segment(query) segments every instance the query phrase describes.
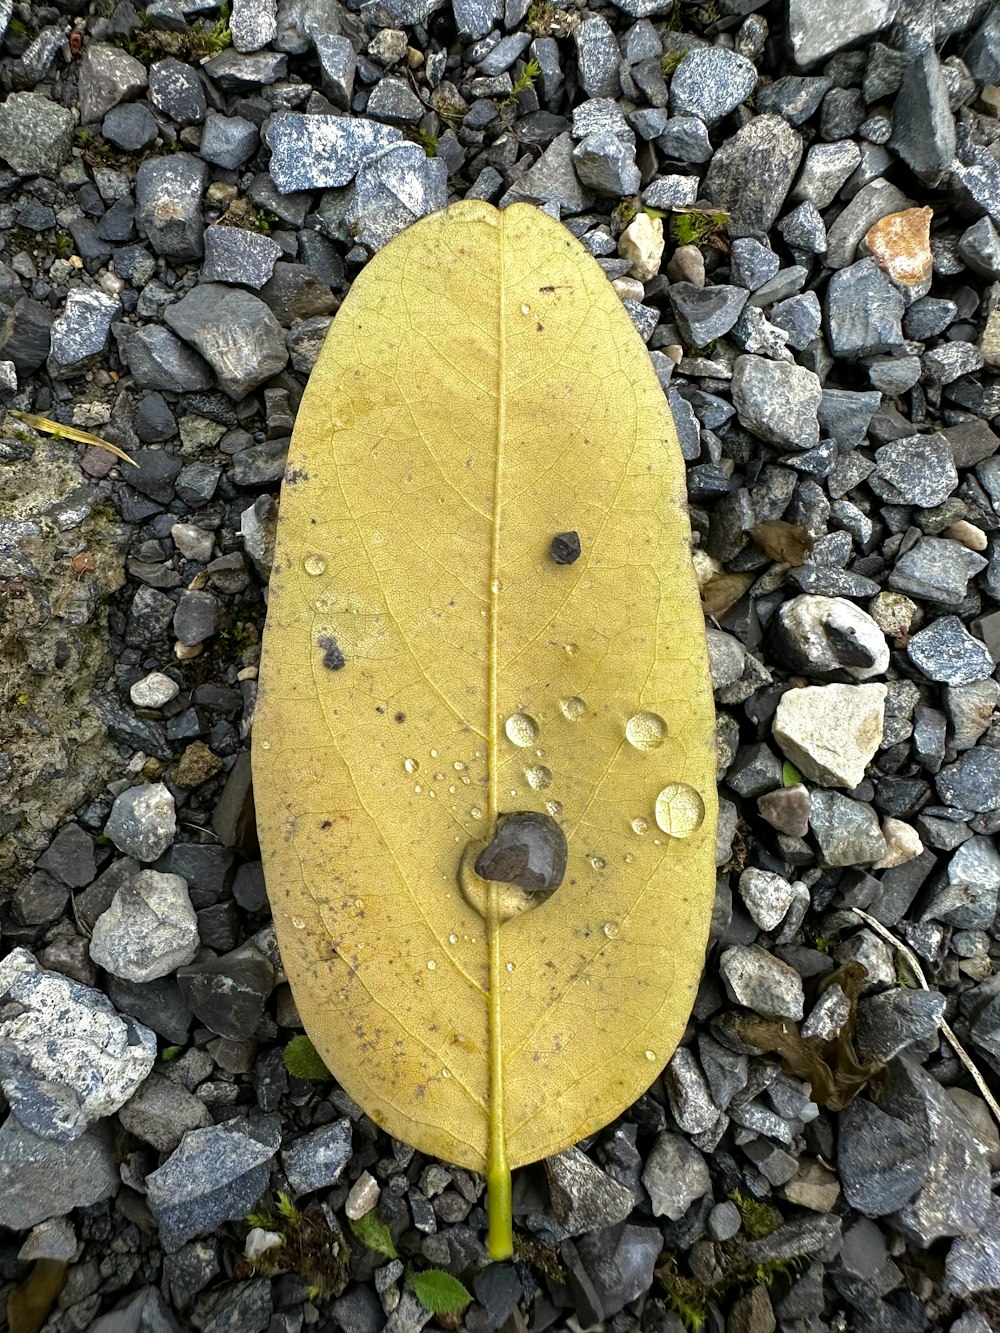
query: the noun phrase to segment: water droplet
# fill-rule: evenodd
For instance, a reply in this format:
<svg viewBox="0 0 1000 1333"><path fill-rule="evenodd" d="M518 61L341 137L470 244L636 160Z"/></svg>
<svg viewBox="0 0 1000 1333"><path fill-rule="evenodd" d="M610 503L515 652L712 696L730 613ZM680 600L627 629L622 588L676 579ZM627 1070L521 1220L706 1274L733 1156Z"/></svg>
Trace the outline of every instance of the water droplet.
<svg viewBox="0 0 1000 1333"><path fill-rule="evenodd" d="M590 857L592 867L596 870L603 870L606 866L606 861L602 858L598 856Z"/></svg>
<svg viewBox="0 0 1000 1333"><path fill-rule="evenodd" d="M365 905L364 900L360 898L356 898L354 901L354 905L356 909L361 910L363 909Z"/></svg>
<svg viewBox="0 0 1000 1333"><path fill-rule="evenodd" d="M650 750L658 748L667 736L667 727L664 719L657 714L643 711L633 715L626 724L626 738L633 747L640 750Z"/></svg>
<svg viewBox="0 0 1000 1333"><path fill-rule="evenodd" d="M438 750L432 748L429 753L432 758L438 757Z"/></svg>
<svg viewBox="0 0 1000 1333"><path fill-rule="evenodd" d="M434 959L428 960L426 965L428 970L436 970L437 964Z"/></svg>
<svg viewBox="0 0 1000 1333"><path fill-rule="evenodd" d="M441 1077L447 1079L451 1077L451 1071L447 1068L443 1068Z"/></svg>
<svg viewBox="0 0 1000 1333"><path fill-rule="evenodd" d="M505 725L505 731L508 738L512 743L522 748L533 745L538 737L538 726L534 719L527 714L518 712L507 718Z"/></svg>
<svg viewBox="0 0 1000 1333"><path fill-rule="evenodd" d="M453 945L458 942L458 935L454 933L450 933L448 939L449 937L449 942Z"/></svg>
<svg viewBox="0 0 1000 1333"><path fill-rule="evenodd" d="M310 554L304 558L304 568L309 575L316 576L322 575L325 571L326 567L326 563L324 558L317 554Z"/></svg>
<svg viewBox="0 0 1000 1333"><path fill-rule="evenodd" d="M428 794L432 798L436 798L437 794L435 790L431 789Z"/></svg>
<svg viewBox="0 0 1000 1333"><path fill-rule="evenodd" d="M512 973L515 968L515 963L508 961L506 964L506 970Z"/></svg>
<svg viewBox="0 0 1000 1333"><path fill-rule="evenodd" d="M455 794L457 791L457 786L454 784L450 784L448 788L449 794Z"/></svg>
<svg viewBox="0 0 1000 1333"><path fill-rule="evenodd" d="M525 771L526 780L533 790L543 790L551 784L552 776L551 772L545 765L536 765L529 768Z"/></svg>
<svg viewBox="0 0 1000 1333"><path fill-rule="evenodd" d="M562 813L563 809L561 802L554 800L546 802L546 809L550 816L556 817Z"/></svg>
<svg viewBox="0 0 1000 1333"><path fill-rule="evenodd" d="M482 816L482 812L481 807L475 806L471 808L470 815L471 813L472 818L479 820Z"/></svg>
<svg viewBox="0 0 1000 1333"><path fill-rule="evenodd" d="M689 836L701 826L705 816L704 802L696 790L685 783L670 783L656 797L655 816L657 825L665 832L674 838L684 838Z"/></svg>
<svg viewBox="0 0 1000 1333"><path fill-rule="evenodd" d="M526 304L522 304L520 308L523 315L529 315L529 306Z"/></svg>
<svg viewBox="0 0 1000 1333"><path fill-rule="evenodd" d="M620 928L619 923L613 921L609 921L603 924L603 932L605 936L611 939L615 938L619 933Z"/></svg>
<svg viewBox="0 0 1000 1333"><path fill-rule="evenodd" d="M501 591L502 585L499 580L493 580L491 583L491 591L494 595L498 595Z"/></svg>
<svg viewBox="0 0 1000 1333"><path fill-rule="evenodd" d="M297 929L304 929L306 924L304 918L295 915L292 919L292 925Z"/></svg>
<svg viewBox="0 0 1000 1333"><path fill-rule="evenodd" d="M565 718L569 721L574 722L580 719L586 713L586 706L583 700L577 696L573 696L560 700L560 708Z"/></svg>
<svg viewBox="0 0 1000 1333"><path fill-rule="evenodd" d="M638 835L644 835L649 830L649 821L644 817L638 816L631 820L631 829Z"/></svg>
<svg viewBox="0 0 1000 1333"><path fill-rule="evenodd" d="M261 740L257 743L260 749L265 751L270 749L271 745L270 741L265 740Z"/></svg>
<svg viewBox="0 0 1000 1333"><path fill-rule="evenodd" d="M444 780L444 774L439 772L438 772L433 775L435 781L440 782Z"/></svg>
<svg viewBox="0 0 1000 1333"><path fill-rule="evenodd" d="M655 1053L651 1050L647 1050L644 1052L646 1060L651 1061L655 1060Z"/></svg>
<svg viewBox="0 0 1000 1333"><path fill-rule="evenodd" d="M578 644L570 642L563 645L565 653L571 657L576 655L579 650Z"/></svg>
<svg viewBox="0 0 1000 1333"><path fill-rule="evenodd" d="M417 783L414 787L414 792L417 794L421 794L423 790L423 786Z"/></svg>
<svg viewBox="0 0 1000 1333"><path fill-rule="evenodd" d="M409 774L413 774L419 770L419 761L412 758L406 758L403 765L405 771Z"/></svg>
<svg viewBox="0 0 1000 1333"><path fill-rule="evenodd" d="M465 770L466 766L462 761L455 761L453 766L456 771L461 772Z"/></svg>
<svg viewBox="0 0 1000 1333"><path fill-rule="evenodd" d="M635 858L632 853L625 853L624 858L623 858L626 864L630 864L634 862Z"/></svg>

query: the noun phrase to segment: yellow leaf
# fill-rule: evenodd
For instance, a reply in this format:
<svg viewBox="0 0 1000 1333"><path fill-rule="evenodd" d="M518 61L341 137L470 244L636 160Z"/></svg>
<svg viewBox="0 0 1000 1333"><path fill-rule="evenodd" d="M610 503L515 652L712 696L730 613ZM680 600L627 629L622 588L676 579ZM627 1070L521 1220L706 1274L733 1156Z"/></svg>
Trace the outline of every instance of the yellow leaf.
<svg viewBox="0 0 1000 1333"><path fill-rule="evenodd" d="M649 1087L682 1036L701 971L713 899L716 808L712 694L676 434L644 345L599 266L561 226L533 207L463 203L418 222L365 267L336 318L302 400L283 488L254 732L254 784L267 883L285 968L308 1032L329 1069L380 1126L423 1151L489 1174L494 1254L502 1253L506 1170L559 1151L609 1122ZM544 900L476 875L471 865L507 811L554 816L565 832L569 857L562 884ZM582 554L568 565L551 557L552 538L576 532Z"/></svg>
<svg viewBox="0 0 1000 1333"><path fill-rule="evenodd" d="M138 466L134 459L119 447L89 432L73 426L64 424L38 414L28 413L9 408L7 415L16 420L20 421L34 429L45 433L101 448L111 453L134 466Z"/></svg>

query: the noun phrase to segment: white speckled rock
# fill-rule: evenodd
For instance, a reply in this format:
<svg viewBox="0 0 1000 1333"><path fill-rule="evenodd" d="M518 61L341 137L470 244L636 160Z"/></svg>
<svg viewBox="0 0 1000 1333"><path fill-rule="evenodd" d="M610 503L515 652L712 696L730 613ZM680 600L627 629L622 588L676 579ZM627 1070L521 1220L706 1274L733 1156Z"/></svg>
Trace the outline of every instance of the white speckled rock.
<svg viewBox="0 0 1000 1333"><path fill-rule="evenodd" d="M774 718L773 735L786 756L808 777L822 786L853 789L863 780L866 768L880 745L883 733L886 686L881 684L846 685L830 684L789 690L782 697Z"/></svg>
<svg viewBox="0 0 1000 1333"><path fill-rule="evenodd" d="M19 1123L42 1138L70 1140L80 1137L91 1123L117 1111L148 1076L156 1057L156 1038L148 1028L117 1012L102 992L40 967L28 951L18 947L0 963L0 1084Z"/></svg>
<svg viewBox="0 0 1000 1333"><path fill-rule="evenodd" d="M190 900L186 881L179 875L146 870L119 889L108 908L95 921L90 947L90 959L113 975L125 980L142 983L164 976L193 961L199 945L197 917Z"/></svg>
<svg viewBox="0 0 1000 1333"><path fill-rule="evenodd" d="M129 788L116 798L104 832L122 852L144 862L153 862L170 846L176 831L176 819L174 798L164 783L150 783Z"/></svg>
<svg viewBox="0 0 1000 1333"><path fill-rule="evenodd" d="M804 594L782 605L772 630L778 648L792 667L809 675L827 676L840 670L860 681L883 674L888 668L890 656L885 635L873 618L846 598Z"/></svg>

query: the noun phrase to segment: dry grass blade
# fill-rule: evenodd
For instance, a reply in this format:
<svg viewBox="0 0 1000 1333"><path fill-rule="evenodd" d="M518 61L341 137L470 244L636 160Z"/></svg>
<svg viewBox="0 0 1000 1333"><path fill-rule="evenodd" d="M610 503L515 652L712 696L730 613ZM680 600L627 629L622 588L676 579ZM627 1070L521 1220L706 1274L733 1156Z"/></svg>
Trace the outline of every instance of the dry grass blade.
<svg viewBox="0 0 1000 1333"><path fill-rule="evenodd" d="M40 415L9 409L7 415L39 431L59 437L65 438L104 449L133 466L139 467L134 459L118 447L89 432L56 421Z"/></svg>
<svg viewBox="0 0 1000 1333"><path fill-rule="evenodd" d="M940 1024L940 1030L972 1077L1000 1127L1000 1106L989 1089L982 1075L948 1024L942 1020ZM903 956L921 987L926 991L930 988L915 954L876 919L861 909L854 907L849 909Z"/></svg>

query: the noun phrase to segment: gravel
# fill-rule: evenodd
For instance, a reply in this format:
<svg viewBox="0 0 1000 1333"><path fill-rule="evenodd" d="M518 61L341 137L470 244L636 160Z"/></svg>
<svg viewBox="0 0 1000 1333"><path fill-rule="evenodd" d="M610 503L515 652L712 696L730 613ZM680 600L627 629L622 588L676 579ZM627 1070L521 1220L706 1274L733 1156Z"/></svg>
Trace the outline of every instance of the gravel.
<svg viewBox="0 0 1000 1333"><path fill-rule="evenodd" d="M981 1L826 0L532 4L519 0L235 0L229 11L157 0L145 11L82 0L67 10L0 3L4 100L0 110L0 403L115 442L137 463L17 424L0 433L8 511L0 521L0 576L14 615L0 618L8 707L0 761L0 975L10 978L0 1006L0 1226L11 1228L0 1283L3 1302L41 1257L70 1265L48 1328L174 1327L415 1333L431 1319L406 1284L404 1266L447 1268L475 1297L456 1326L677 1331L680 1307L708 1290L700 1319L742 1332L943 1328L983 1333L996 1301L999 1139L984 1100L939 1030L945 1018L991 1081L1000 1067L999 892L1000 692L1000 240L1000 18ZM253 825L248 752L281 478L300 395L332 317L370 257L422 215L462 198L536 202L562 220L614 282L669 397L681 443L699 573L729 579L740 599L713 612L709 638L718 712L719 878L705 975L680 1045L649 1091L614 1124L514 1179L518 1263L488 1263L482 1181L390 1141L334 1081L293 1079L281 1055L302 1024L281 970ZM284 1189L311 1225L341 1227L374 1210L404 1258L389 1261L352 1238L347 1287L310 1300L308 1274L244 1268L250 1212L270 1208ZM931 989L916 988L895 949L850 910L868 911L917 955ZM728 1283L735 1265L766 1268L769 1286ZM601 367L613 402L621 369Z"/></svg>

